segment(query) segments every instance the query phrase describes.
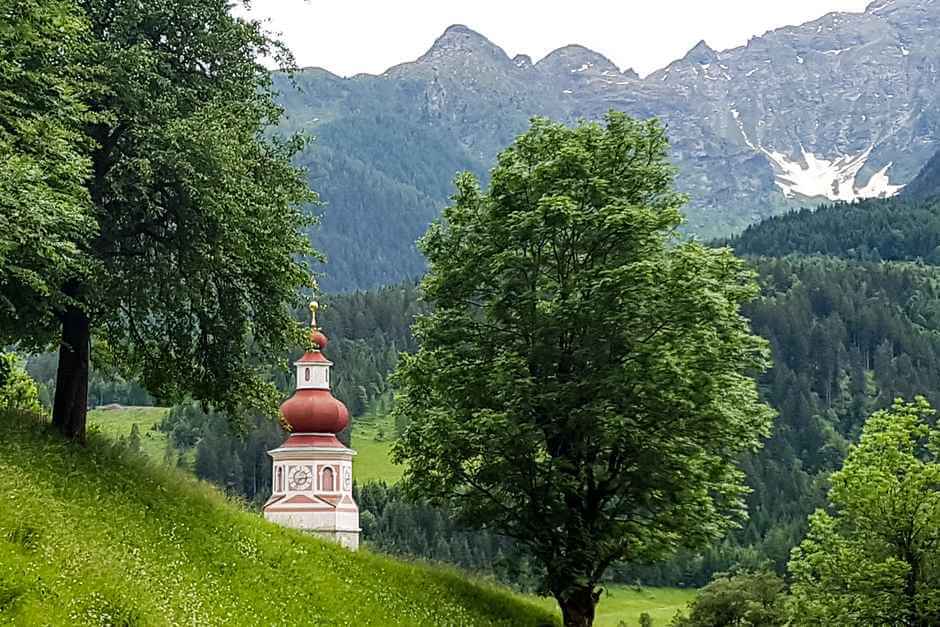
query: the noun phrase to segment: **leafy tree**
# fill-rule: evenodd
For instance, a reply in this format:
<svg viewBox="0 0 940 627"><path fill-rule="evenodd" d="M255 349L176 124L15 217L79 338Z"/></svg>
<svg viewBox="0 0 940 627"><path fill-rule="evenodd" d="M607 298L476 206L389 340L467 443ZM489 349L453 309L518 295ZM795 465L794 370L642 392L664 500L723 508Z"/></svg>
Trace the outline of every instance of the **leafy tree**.
<svg viewBox="0 0 940 627"><path fill-rule="evenodd" d="M706 586L700 590L694 601L690 603L688 616L678 616L670 623L674 627L724 627L729 626L752 627L781 627L788 624L786 606L786 587L782 579L774 573L762 571L731 574L719 574Z"/></svg>
<svg viewBox="0 0 940 627"><path fill-rule="evenodd" d="M832 475L829 497L831 511L819 510L811 517L809 535L794 552L789 566L794 580L792 622L796 625L900 625L922 627L940 624L940 430L933 419L934 412L927 401L920 397L908 404L897 400L891 409L875 412L865 424L860 442L852 447L841 470Z"/></svg>
<svg viewBox="0 0 940 627"><path fill-rule="evenodd" d="M81 100L89 87L75 61L86 43L87 27L70 2L55 0L9 0L0 5L0 345L11 343L42 329L54 323L54 311L64 303L58 286L65 277L84 268L78 247L93 234L94 222L91 217L87 191L82 184L89 170L89 161L83 154L82 126L88 121Z"/></svg>
<svg viewBox="0 0 940 627"><path fill-rule="evenodd" d="M41 412L38 389L34 381L29 377L15 353L0 353L0 409L8 409L12 408L37 413Z"/></svg>
<svg viewBox="0 0 940 627"><path fill-rule="evenodd" d="M543 589L558 599L567 625L591 625L603 573L615 560L659 560L681 546L700 546L720 536L743 511L741 473L735 462L768 433L772 412L760 402L752 375L767 366L766 343L752 335L738 308L758 292L752 274L728 249L715 250L676 239L682 197L672 191L673 169L668 163L666 134L657 122L637 122L620 113L609 113L605 126L584 123L573 129L540 118L499 157L488 193L482 193L471 175L458 176L454 204L420 241L431 267L422 288L436 309L416 323L419 352L403 357L396 375L401 392L397 411L411 422L395 446L397 460L408 464L407 479L413 493L448 505L465 523L497 530L527 547L546 572Z"/></svg>
<svg viewBox="0 0 940 627"><path fill-rule="evenodd" d="M243 405L273 409L274 391L259 366L282 357L289 347L302 342L301 330L293 321L290 306L309 277L303 256L311 251L301 230L309 221L297 207L313 198L300 171L291 165L290 158L301 146L301 139L278 140L262 133L279 119L269 72L258 61L266 55L287 61L280 46L256 23L233 17L225 0L79 0L92 33L85 64L93 68L102 88L85 97L87 108L94 117L84 130L90 142L91 175L86 182L98 233L80 249L90 261L87 271L69 274L60 287L66 299L56 318L32 332L37 341L62 334L52 422L68 436L80 439L84 436L91 334L103 360L138 380L157 397L175 400L188 394L234 412Z"/></svg>

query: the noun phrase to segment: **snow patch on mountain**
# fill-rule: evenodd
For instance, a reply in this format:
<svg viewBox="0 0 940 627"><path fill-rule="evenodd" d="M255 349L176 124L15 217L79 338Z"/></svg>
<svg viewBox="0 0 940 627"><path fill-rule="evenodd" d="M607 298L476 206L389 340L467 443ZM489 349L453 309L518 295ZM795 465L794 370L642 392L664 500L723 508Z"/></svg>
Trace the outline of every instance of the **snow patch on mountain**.
<svg viewBox="0 0 940 627"><path fill-rule="evenodd" d="M787 154L760 148L770 160L776 175L776 183L786 197L825 198L835 201L851 201L868 198L883 198L895 195L904 186L891 184L887 171L893 164L889 164L874 174L866 185L861 187L857 185L856 178L866 163L874 147L872 146L857 155L844 155L831 159L827 159L801 148L801 159L793 161Z"/></svg>
<svg viewBox="0 0 940 627"><path fill-rule="evenodd" d="M896 195L905 187L903 185L892 184L887 174L888 169L894 164L891 162L872 176L867 185L858 192L860 198L888 198Z"/></svg>
<svg viewBox="0 0 940 627"><path fill-rule="evenodd" d="M757 150L757 147L751 142L746 133L740 112L736 109L731 109L731 113L744 140L747 146L753 150Z"/></svg>
<svg viewBox="0 0 940 627"><path fill-rule="evenodd" d="M877 0L869 4L866 8L866 12L873 14L877 13L894 5L896 0Z"/></svg>

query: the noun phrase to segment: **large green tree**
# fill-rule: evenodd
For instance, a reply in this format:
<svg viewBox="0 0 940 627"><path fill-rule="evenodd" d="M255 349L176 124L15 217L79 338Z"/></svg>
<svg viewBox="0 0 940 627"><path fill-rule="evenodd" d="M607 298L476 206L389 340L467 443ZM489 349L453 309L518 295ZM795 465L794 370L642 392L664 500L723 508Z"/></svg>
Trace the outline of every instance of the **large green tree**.
<svg viewBox="0 0 940 627"><path fill-rule="evenodd" d="M78 0L91 34L83 63L92 70L98 88L87 95L84 102L92 118L83 128L88 139L91 170L86 185L97 227L94 236L78 248L89 262L83 271L69 274L59 286L65 300L50 323L32 334L39 339L60 333L59 363L52 420L68 437L84 437L90 340L94 335L101 359L138 378L158 397L175 399L188 394L232 410L242 405L268 405L274 391L258 370L301 338L290 308L301 286L309 281L304 254L311 252L301 230L309 221L298 207L315 199L290 158L300 146L300 139L277 140L263 134L279 117L269 72L258 60L266 56L283 59L286 52L256 23L233 17L229 0Z"/></svg>
<svg viewBox="0 0 940 627"><path fill-rule="evenodd" d="M82 183L90 170L82 130L89 118L81 100L91 86L77 62L87 42L87 25L71 2L56 0L10 0L0 5L0 344L13 342L36 331L40 336L53 321L54 309L63 305L58 287L63 278L84 269L80 246L94 234L94 222L90 215L89 196Z"/></svg>
<svg viewBox="0 0 940 627"><path fill-rule="evenodd" d="M430 265L422 290L436 308L415 324L421 350L403 358L396 375L401 392L397 411L411 423L396 445L397 459L408 463L407 480L413 494L446 504L467 524L495 529L525 545L545 569L544 589L558 600L567 625L592 624L603 572L616 560L658 560L681 546L697 547L721 535L742 511L742 475L735 462L768 432L773 412L760 402L752 376L767 365L766 343L752 334L738 307L758 293L751 271L727 249L714 250L676 238L683 197L674 192L664 129L655 121L642 122L611 112L604 125L584 123L573 129L540 118L499 157L488 193L482 193L471 175L458 176L454 203L420 241Z"/></svg>
<svg viewBox="0 0 940 627"><path fill-rule="evenodd" d="M897 401L891 409L874 413L865 424L860 442L852 447L841 470L832 475L829 495L830 511L819 510L811 517L809 535L793 553L789 566L793 579L792 623L796 625L844 625L848 626L897 625L924 627L940 624L940 431L933 417L934 413L925 399L919 398L911 403Z"/></svg>

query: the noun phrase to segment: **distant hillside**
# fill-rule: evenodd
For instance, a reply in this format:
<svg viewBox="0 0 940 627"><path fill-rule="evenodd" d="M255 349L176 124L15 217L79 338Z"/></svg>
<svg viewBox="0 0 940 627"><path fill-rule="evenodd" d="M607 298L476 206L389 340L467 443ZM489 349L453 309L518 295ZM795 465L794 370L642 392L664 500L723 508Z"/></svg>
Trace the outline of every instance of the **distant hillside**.
<svg viewBox="0 0 940 627"><path fill-rule="evenodd" d="M804 209L768 219L747 229L739 236L728 241L738 254L748 255L779 256L794 254L824 255L868 261L889 261L920 260L933 264L940 264L940 199L925 201L896 198L882 201L869 200L851 204L828 205L813 209Z"/></svg>
<svg viewBox="0 0 940 627"><path fill-rule="evenodd" d="M940 194L940 150L931 160L927 162L912 182L905 187L901 194L901 197L912 200L923 201L937 198Z"/></svg>
<svg viewBox="0 0 940 627"><path fill-rule="evenodd" d="M722 236L787 209L822 202L880 197L897 193L937 150L940 133L940 38L940 3L929 0L875 0L862 12L831 13L802 25L784 27L752 38L743 46L719 52L701 41L683 57L645 78L619 67L600 54L579 45L564 46L536 62L522 54L512 59L498 44L462 25L450 26L417 61L397 65L382 74L341 78L319 68L297 72L295 84L278 77L288 117L284 129L308 131L319 139L301 158L311 171L310 181L325 201L324 220L313 239L330 258L324 286L332 291L371 287L413 277L423 270L423 261L412 244L447 203L454 172L466 169L482 175L492 166L496 153L526 128L530 116L541 115L568 122L599 119L612 108L640 118L659 117L667 125L680 188L692 198L687 209L689 230L704 237Z"/></svg>
<svg viewBox="0 0 940 627"><path fill-rule="evenodd" d="M740 255L781 256L792 254L825 255L867 261L919 261L940 266L940 153L938 153L900 195L894 198L828 205L813 209L803 209L767 219L749 227L739 236L727 241Z"/></svg>
<svg viewBox="0 0 940 627"><path fill-rule="evenodd" d="M338 547L267 523L220 496L218 492L177 472L159 469L96 438L84 449L45 434L24 416L0 413L0 474L3 478L0 513L0 621L23 625L294 625L305 624L458 625L553 625L553 615L503 590L465 580L455 572L404 563L361 552L354 554Z"/></svg>

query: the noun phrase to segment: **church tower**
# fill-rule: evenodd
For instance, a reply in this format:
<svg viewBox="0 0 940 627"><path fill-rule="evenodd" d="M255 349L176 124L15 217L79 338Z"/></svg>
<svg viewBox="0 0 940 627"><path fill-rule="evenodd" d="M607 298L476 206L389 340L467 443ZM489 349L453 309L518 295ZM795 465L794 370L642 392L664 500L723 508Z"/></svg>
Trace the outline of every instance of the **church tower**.
<svg viewBox="0 0 940 627"><path fill-rule="evenodd" d="M352 458L356 453L342 444L336 436L349 424L349 414L344 404L333 397L330 390L330 369L333 364L321 353L329 341L316 324L317 302L311 304L311 340L314 348L306 352L295 364L297 375L296 391L281 407L281 412L292 433L286 441L268 454L273 458L273 494L263 508L265 518L281 525L306 531L335 541L355 551L359 544L359 511L352 494Z"/></svg>

